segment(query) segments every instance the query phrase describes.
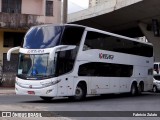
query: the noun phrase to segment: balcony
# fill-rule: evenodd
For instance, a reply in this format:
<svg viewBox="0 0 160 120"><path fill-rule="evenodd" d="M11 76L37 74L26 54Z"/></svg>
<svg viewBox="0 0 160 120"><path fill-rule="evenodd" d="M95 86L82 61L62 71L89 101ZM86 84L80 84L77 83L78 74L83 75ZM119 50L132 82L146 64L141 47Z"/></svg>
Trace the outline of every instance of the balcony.
<svg viewBox="0 0 160 120"><path fill-rule="evenodd" d="M33 15L27 14L10 13L6 13L0 12L0 28L13 29L22 29L26 30L32 26L43 24L44 24L45 18L44 16Z"/></svg>

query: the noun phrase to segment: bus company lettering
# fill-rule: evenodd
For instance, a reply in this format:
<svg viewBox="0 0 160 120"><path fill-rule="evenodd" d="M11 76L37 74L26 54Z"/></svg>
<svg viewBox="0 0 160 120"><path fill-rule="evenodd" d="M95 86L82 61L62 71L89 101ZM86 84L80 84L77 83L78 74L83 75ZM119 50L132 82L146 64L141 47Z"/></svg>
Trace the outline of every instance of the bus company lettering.
<svg viewBox="0 0 160 120"><path fill-rule="evenodd" d="M99 58L102 59L108 59L113 60L114 59L114 55L105 54L101 53L99 53Z"/></svg>
<svg viewBox="0 0 160 120"><path fill-rule="evenodd" d="M36 54L44 53L44 50L42 49L38 49L40 50L28 50L27 53Z"/></svg>

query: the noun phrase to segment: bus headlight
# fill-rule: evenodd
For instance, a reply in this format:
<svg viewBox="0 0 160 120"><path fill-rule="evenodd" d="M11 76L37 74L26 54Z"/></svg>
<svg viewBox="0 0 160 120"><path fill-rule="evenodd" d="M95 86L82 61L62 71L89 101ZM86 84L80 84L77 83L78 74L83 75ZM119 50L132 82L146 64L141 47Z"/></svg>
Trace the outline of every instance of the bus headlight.
<svg viewBox="0 0 160 120"><path fill-rule="evenodd" d="M62 80L55 80L51 82L41 82L41 85L47 87L54 85L60 82Z"/></svg>

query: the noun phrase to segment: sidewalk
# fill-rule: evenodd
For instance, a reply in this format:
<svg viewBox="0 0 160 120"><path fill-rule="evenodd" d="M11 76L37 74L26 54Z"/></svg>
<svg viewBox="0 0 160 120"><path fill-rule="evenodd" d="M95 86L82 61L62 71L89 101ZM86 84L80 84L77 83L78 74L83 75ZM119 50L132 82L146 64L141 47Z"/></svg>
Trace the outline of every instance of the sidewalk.
<svg viewBox="0 0 160 120"><path fill-rule="evenodd" d="M11 95L15 94L15 88L14 87L8 88L10 87L0 87L0 95Z"/></svg>

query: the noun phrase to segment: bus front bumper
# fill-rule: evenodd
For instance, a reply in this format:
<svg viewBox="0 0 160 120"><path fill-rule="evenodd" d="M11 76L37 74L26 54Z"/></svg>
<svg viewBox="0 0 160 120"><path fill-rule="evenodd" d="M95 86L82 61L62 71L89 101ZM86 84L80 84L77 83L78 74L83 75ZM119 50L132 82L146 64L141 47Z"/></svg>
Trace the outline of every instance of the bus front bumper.
<svg viewBox="0 0 160 120"><path fill-rule="evenodd" d="M40 96L55 97L57 94L57 89L53 86L46 87L38 89L26 88L21 87L16 84L15 87L15 91L17 95L31 95Z"/></svg>

